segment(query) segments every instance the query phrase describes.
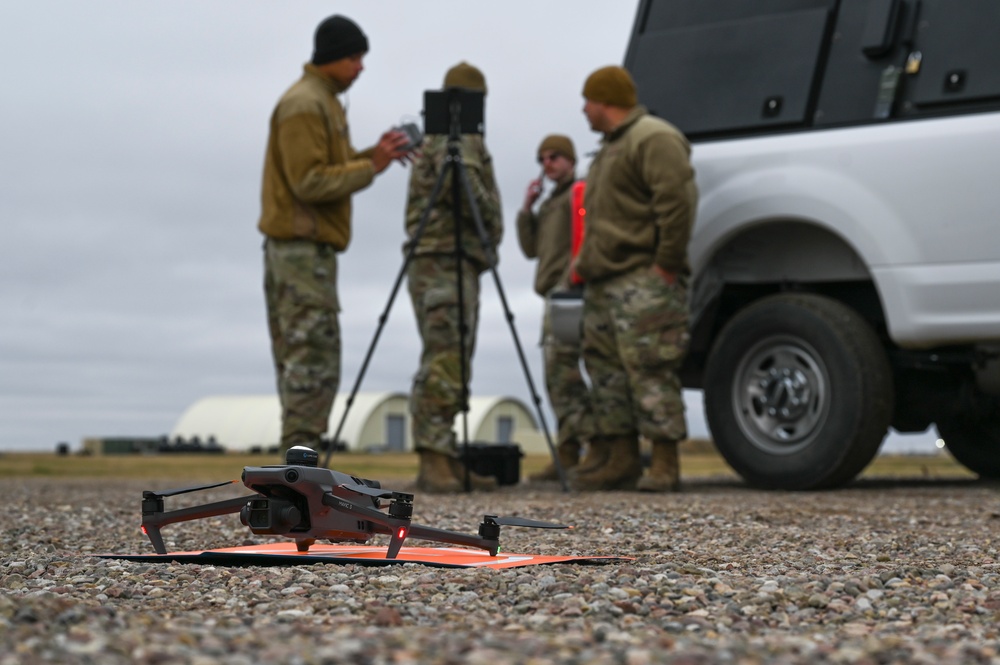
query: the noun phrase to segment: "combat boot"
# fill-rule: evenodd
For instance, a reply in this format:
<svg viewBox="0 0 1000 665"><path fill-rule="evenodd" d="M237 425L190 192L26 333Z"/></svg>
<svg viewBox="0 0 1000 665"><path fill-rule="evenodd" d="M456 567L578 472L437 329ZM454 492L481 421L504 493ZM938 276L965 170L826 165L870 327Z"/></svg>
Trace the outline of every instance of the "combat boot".
<svg viewBox="0 0 1000 665"><path fill-rule="evenodd" d="M577 440L571 439L558 445L556 452L560 463L565 473L579 465L580 461L580 451L581 445ZM550 481L559 480L558 471L554 462L550 462L548 466L541 471L529 476L529 482L535 482Z"/></svg>
<svg viewBox="0 0 1000 665"><path fill-rule="evenodd" d="M456 493L462 491L464 485L454 475L451 465L451 456L434 450L423 449L419 451L419 470L416 482L417 489L423 492L437 494Z"/></svg>
<svg viewBox="0 0 1000 665"><path fill-rule="evenodd" d="M573 490L584 491L635 490L636 482L642 475L642 463L639 451L639 444L637 438L633 436L612 438L608 458L602 467L588 473L580 473L575 476L572 483Z"/></svg>
<svg viewBox="0 0 1000 665"><path fill-rule="evenodd" d="M678 441L660 440L652 443L651 465L637 484L637 490L648 492L680 492L680 476L678 446Z"/></svg>
<svg viewBox="0 0 1000 665"><path fill-rule="evenodd" d="M492 491L498 488L498 482L496 478L492 476L484 476L469 470L469 481L471 490L484 491ZM466 466L461 460L455 457L450 457L450 466L453 475L457 480L461 489L464 490L465 486L465 482Z"/></svg>
<svg viewBox="0 0 1000 665"><path fill-rule="evenodd" d="M589 473L603 466L607 461L611 454L611 439L604 437L592 437L587 445L586 452L578 465L569 472L570 477Z"/></svg>

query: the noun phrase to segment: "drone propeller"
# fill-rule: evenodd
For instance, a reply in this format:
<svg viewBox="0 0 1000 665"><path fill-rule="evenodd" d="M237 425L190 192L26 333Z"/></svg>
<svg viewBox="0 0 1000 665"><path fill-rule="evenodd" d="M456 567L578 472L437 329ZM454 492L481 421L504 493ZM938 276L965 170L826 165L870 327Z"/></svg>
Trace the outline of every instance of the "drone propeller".
<svg viewBox="0 0 1000 665"><path fill-rule="evenodd" d="M216 488L239 482L238 480L229 480L224 482L206 485L196 486L158 491L143 491L144 497L151 498L162 498L198 491Z"/></svg>
<svg viewBox="0 0 1000 665"><path fill-rule="evenodd" d="M497 526L513 526L550 529L570 529L574 527L561 524L518 517L501 517L490 515L484 515L484 523L491 523Z"/></svg>

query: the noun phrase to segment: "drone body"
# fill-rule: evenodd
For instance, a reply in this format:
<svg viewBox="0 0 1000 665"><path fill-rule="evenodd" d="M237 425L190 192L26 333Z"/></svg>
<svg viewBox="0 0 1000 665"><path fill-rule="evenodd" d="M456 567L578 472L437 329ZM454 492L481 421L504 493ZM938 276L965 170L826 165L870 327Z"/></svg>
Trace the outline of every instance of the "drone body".
<svg viewBox="0 0 1000 665"><path fill-rule="evenodd" d="M298 543L321 539L337 542L367 543L374 533L366 520L324 504L324 497L349 494L344 488L362 486L379 490L378 482L363 480L334 470L297 466L244 467L242 481L246 486L260 494L261 498L251 498L240 511L240 521L257 535L274 534L294 537ZM380 501L378 497L355 494L362 507L380 509Z"/></svg>
<svg viewBox="0 0 1000 665"><path fill-rule="evenodd" d="M143 491L142 528L158 554L167 554L160 530L164 525L238 512L241 522L257 535L278 535L295 539L298 552L306 552L316 540L365 544L377 533L391 536L386 558L395 559L406 537L468 546L486 550L494 557L498 552L500 527L505 525L565 529L564 525L512 517L484 516L477 535L460 533L412 523L413 494L383 489L377 481L367 480L329 469L315 467L319 456L311 449L299 446L289 449L286 465L244 467L242 483L256 493L248 496L171 511L164 510L164 497L223 486L237 481L166 491ZM387 512L382 512L382 499L388 500Z"/></svg>

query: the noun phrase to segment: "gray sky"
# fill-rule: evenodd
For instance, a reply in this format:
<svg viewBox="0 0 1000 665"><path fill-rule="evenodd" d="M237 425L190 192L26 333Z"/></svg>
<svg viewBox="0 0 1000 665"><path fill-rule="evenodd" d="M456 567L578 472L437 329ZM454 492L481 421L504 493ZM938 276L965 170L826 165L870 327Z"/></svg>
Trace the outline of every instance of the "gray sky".
<svg viewBox="0 0 1000 665"><path fill-rule="evenodd" d="M484 70L487 80L487 142L494 156L507 229L501 249L500 275L538 390L544 394L537 341L542 302L531 290L534 265L520 254L512 224L527 183L538 174L534 150L545 133L570 134L581 157L598 145L582 114L581 82L595 67L622 62L637 3L618 0L509 0L493 3L426 0L422 2L213 0L175 0L165 3L107 0L97 3L39 0L0 7L0 64L2 68L0 214L8 234L0 249L0 450L52 449L60 440L77 447L84 436L167 434L186 407L208 394L273 394L274 386L262 291L261 236L256 229L262 161L270 113L278 97L301 73L317 22L334 12L350 16L367 32L371 46L362 75L345 98L355 148L368 147L385 129L406 119L419 120L423 90L440 88L446 69L464 59ZM340 265L344 369L341 390L350 391L400 266L407 170L397 164L354 198L354 238ZM472 393L513 395L529 402L527 386L492 280L486 275ZM402 289L361 389L407 391L420 351L408 295ZM691 435L705 435L699 393L689 394Z"/></svg>

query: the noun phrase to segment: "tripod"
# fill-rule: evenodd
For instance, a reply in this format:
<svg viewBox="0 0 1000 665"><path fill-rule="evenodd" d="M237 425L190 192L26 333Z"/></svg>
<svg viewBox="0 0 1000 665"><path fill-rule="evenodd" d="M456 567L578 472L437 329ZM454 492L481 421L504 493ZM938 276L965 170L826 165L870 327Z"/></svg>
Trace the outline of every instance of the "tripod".
<svg viewBox="0 0 1000 665"><path fill-rule="evenodd" d="M464 488L467 493L471 490L468 426L469 395L466 339L469 332L466 324L463 273L466 256L462 239L462 194L468 202L479 241L484 251L525 378L563 490L569 491L566 475L552 440L541 405L541 400L533 382L496 266L497 262L480 213L461 153L461 103L457 95L453 95L448 103L449 127L447 157L434 185L425 209L422 213L417 228L409 241L405 258L396 278L385 307L378 320L378 325L350 394L333 440L336 444L387 320L393 304L408 267L412 261L435 204L440 196L448 175L452 173L451 184L453 231L455 242L456 272L459 318L459 339L462 427L462 457L465 469ZM323 464L327 468L333 449L332 445L327 451Z"/></svg>

